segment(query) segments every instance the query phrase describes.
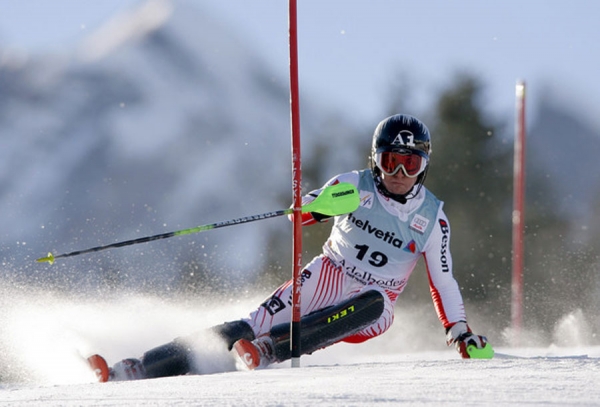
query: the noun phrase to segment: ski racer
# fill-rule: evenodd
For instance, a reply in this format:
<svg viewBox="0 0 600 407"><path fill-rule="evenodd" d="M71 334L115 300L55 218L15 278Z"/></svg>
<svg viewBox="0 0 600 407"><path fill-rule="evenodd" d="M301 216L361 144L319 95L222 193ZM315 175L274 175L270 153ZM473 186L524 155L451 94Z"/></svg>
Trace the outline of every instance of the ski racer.
<svg viewBox="0 0 600 407"><path fill-rule="evenodd" d="M443 210L443 204L424 185L431 153L431 141L429 129L418 118L399 113L381 121L373 133L370 168L338 175L329 180L325 186L347 181L356 186L360 194L360 206L352 213L334 217L332 230L320 253L302 270L302 287L300 348L304 355L339 342L360 343L382 334L391 326L394 316L394 307L420 257L424 257L434 307L445 331L447 345L454 345L462 358L469 358L468 346L483 349L488 339L473 333L468 325L460 289L453 275L450 248L450 224ZM292 282L287 281L245 318L216 326L211 329L235 355L251 370L291 358L290 333ZM88 360L101 381L141 379L194 373L193 337L178 339L148 351L139 359L126 359L109 368L104 359L96 354ZM303 226L326 221L327 217L317 213L304 213ZM303 205L315 199L322 190L315 190L303 197Z"/></svg>

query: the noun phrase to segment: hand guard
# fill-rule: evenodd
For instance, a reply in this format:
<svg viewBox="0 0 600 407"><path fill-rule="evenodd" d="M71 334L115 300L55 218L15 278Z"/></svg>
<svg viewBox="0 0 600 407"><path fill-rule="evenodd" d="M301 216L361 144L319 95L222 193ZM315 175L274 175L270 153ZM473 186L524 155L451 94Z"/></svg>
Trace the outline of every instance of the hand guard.
<svg viewBox="0 0 600 407"><path fill-rule="evenodd" d="M483 349L487 343L487 337L478 335L472 333L466 322L460 320L451 327L447 329L446 333L448 346L454 344L457 350L462 357L462 358L467 359L471 357L466 349L469 345L473 345L479 349Z"/></svg>
<svg viewBox="0 0 600 407"><path fill-rule="evenodd" d="M332 216L325 215L317 212L308 212L302 213L302 225L305 226L312 225L318 222L327 222ZM322 189L318 189L313 191L302 197L302 207L310 203L316 199L320 193L321 193ZM293 215L291 214L287 216L290 221L293 221Z"/></svg>

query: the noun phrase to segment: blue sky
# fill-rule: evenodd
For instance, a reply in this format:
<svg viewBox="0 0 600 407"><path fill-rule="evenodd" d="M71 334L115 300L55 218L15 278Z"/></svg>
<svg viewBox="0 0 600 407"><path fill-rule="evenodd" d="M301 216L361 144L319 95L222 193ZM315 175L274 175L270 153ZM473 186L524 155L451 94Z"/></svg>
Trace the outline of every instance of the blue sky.
<svg viewBox="0 0 600 407"><path fill-rule="evenodd" d="M468 70L480 76L489 90L483 100L491 111L506 115L513 114L516 80L525 79L528 87L528 105L531 117L544 88L600 129L600 118L597 112L600 105L600 23L600 2L593 0L510 0L496 1L470 0L298 0L300 91L318 95L322 102L343 110L352 116L375 123L380 119L390 95L390 81L398 72L407 74L414 92L415 110L427 106L428 98L447 84L456 70ZM139 4L140 0L0 0L0 53L9 51L48 52L67 50L117 13ZM275 71L283 76L288 74L288 0L183 0L209 12L237 31L252 46L262 53Z"/></svg>

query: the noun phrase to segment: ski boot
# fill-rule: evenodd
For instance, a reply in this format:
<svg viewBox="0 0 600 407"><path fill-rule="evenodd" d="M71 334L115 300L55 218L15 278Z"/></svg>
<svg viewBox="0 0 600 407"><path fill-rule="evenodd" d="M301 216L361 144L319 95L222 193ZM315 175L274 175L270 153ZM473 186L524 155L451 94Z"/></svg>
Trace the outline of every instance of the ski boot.
<svg viewBox="0 0 600 407"><path fill-rule="evenodd" d="M132 358L125 359L117 363L111 368L108 365L105 359L101 356L96 354L91 356L87 359L90 366L96 374L98 381L102 383L110 381L138 380L146 378L146 375L144 367L140 360Z"/></svg>
<svg viewBox="0 0 600 407"><path fill-rule="evenodd" d="M274 348L272 339L269 336L250 341L246 339L239 339L233 346L238 358L247 369L252 370L259 368L263 368L276 361L273 355Z"/></svg>

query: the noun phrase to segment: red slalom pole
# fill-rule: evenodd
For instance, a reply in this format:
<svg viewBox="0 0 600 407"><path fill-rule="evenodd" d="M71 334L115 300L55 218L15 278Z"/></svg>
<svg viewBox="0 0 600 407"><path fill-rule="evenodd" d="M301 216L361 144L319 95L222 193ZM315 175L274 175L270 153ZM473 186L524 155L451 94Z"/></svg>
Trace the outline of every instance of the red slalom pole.
<svg viewBox="0 0 600 407"><path fill-rule="evenodd" d="M292 367L300 367L301 350L300 346L301 292L302 246L302 206L301 183L302 179L300 137L300 118L299 99L298 66L297 25L297 7L296 0L289 0L289 40L290 62L290 97L291 119L292 153L292 164L293 214L293 279L292 302L292 319L290 329L291 363Z"/></svg>
<svg viewBox="0 0 600 407"><path fill-rule="evenodd" d="M513 248L512 269L512 280L511 289L512 293L511 308L511 315L513 335L512 346L519 346L520 342L522 324L523 296L523 292L524 220L525 168L525 154L526 138L525 115L525 82L519 81L516 86L516 110L514 152L513 185L512 241Z"/></svg>

